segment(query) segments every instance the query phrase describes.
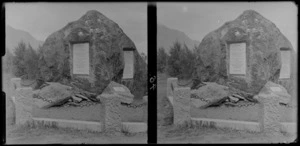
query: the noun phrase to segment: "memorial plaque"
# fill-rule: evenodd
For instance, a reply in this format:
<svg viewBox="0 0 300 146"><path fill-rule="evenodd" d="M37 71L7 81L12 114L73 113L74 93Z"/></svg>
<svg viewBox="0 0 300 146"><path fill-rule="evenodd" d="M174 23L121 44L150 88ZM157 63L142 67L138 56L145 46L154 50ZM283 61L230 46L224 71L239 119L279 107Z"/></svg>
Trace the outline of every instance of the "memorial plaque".
<svg viewBox="0 0 300 146"><path fill-rule="evenodd" d="M125 89L122 87L113 87L115 91L120 92L125 92Z"/></svg>
<svg viewBox="0 0 300 146"><path fill-rule="evenodd" d="M230 59L229 64L230 62L229 69L229 73L232 74L242 74L242 75L246 74L246 44L244 43L233 43L235 44L230 44L230 51L229 49L230 55Z"/></svg>
<svg viewBox="0 0 300 146"><path fill-rule="evenodd" d="M133 78L134 66L134 62L133 64L134 58L133 51L124 51L124 57L125 65L123 73L123 79L129 78Z"/></svg>
<svg viewBox="0 0 300 146"><path fill-rule="evenodd" d="M89 74L89 43L82 43L80 44L73 44L73 74Z"/></svg>
<svg viewBox="0 0 300 146"><path fill-rule="evenodd" d="M279 87L270 87L271 90L276 92L276 91L280 92L281 90L281 88Z"/></svg>
<svg viewBox="0 0 300 146"><path fill-rule="evenodd" d="M280 77L278 78L290 78L290 68L291 70L290 65L290 51L288 50L282 50L280 51L281 53L281 62L282 64L281 63Z"/></svg>

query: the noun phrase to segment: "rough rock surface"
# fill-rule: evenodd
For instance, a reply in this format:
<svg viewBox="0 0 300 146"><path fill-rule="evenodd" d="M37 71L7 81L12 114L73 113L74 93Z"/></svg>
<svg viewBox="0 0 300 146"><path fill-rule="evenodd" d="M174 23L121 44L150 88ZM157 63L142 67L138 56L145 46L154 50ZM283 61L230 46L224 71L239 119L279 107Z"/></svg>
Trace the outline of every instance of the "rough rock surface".
<svg viewBox="0 0 300 146"><path fill-rule="evenodd" d="M34 104L40 108L46 108L59 103L66 100L70 98L73 94L72 88L69 86L63 85L59 83L48 82L46 87L41 88L43 89L36 90L34 91L34 95L32 96L37 97L37 96L41 97L43 99L34 98ZM47 101L51 101L52 102L48 102L41 99L49 100Z"/></svg>
<svg viewBox="0 0 300 146"><path fill-rule="evenodd" d="M113 81L120 83L123 75L124 66L125 66L123 54L123 48L134 48L134 75L132 83L128 87L135 96L145 93L147 88L147 71L146 64L141 57L136 49L135 45L117 24L99 12L94 10L89 11L78 20L67 24L66 26L56 32L52 33L46 40L42 47L42 56L39 62L39 66L41 69L41 78L46 81L51 82L60 82L66 84L73 82L73 84L80 88L93 93L100 94L112 80ZM90 52L90 74L85 76L79 75L73 75L72 71L71 58L70 51L73 43L89 43Z"/></svg>
<svg viewBox="0 0 300 146"><path fill-rule="evenodd" d="M174 91L174 103L173 107L174 113L174 123L175 125L179 125L184 124L184 123L189 121L191 117L190 114L190 88L188 87L185 87L181 88L175 88Z"/></svg>
<svg viewBox="0 0 300 146"><path fill-rule="evenodd" d="M271 93L278 97L280 103L288 104L290 102L291 98L291 97L288 93L286 89L282 86L278 84L276 84L270 81L269 80L261 90L260 93Z"/></svg>
<svg viewBox="0 0 300 146"><path fill-rule="evenodd" d="M122 99L120 100L123 102L127 103L131 103L134 97L134 95L132 95L129 89L125 86L121 84L119 84L113 81L111 81L109 85L105 88L102 94L115 94L113 93L119 94Z"/></svg>
<svg viewBox="0 0 300 146"><path fill-rule="evenodd" d="M278 81L281 65L280 48L289 48L292 52L292 64L295 65L295 52L291 44L287 39L273 23L262 16L258 13L252 10L246 10L236 19L226 23L216 30L206 35L197 49L197 66L194 76L199 77L202 81L211 82L216 82L220 84L235 88L253 95L257 94L267 81L271 81L277 83ZM246 75L241 76L237 76L229 74L229 45L232 43L246 43ZM295 77L295 69L292 67L291 79L283 80L279 83L286 87L289 93L291 92L291 82Z"/></svg>
<svg viewBox="0 0 300 146"><path fill-rule="evenodd" d="M211 82L205 82L206 85L203 86L196 90L192 90L191 93L192 94L194 94L201 98L205 99L205 100L209 101L209 103L218 101L223 98L227 96L229 96L230 93L228 87ZM198 99L191 98L192 103L196 108L202 107L208 104L208 103L201 101Z"/></svg>

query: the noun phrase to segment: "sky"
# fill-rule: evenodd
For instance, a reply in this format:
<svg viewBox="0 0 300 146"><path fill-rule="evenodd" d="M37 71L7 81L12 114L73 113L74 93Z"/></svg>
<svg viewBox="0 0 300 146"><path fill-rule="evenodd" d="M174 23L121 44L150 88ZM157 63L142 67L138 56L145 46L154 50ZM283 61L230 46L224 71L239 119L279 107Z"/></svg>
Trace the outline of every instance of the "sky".
<svg viewBox="0 0 300 146"><path fill-rule="evenodd" d="M226 22L231 21L235 19L245 11L251 9L256 11L262 15L262 16L271 21L278 27L282 34L286 36L293 46L293 47L297 52L298 31L297 26L297 22L298 9L296 3L288 2L226 2L217 2L213 3L203 2L194 3L190 2L188 3L179 2L175 3L157 3L157 19L158 23L165 25L170 28L179 30L183 32L193 39L201 42L204 36L222 26Z"/></svg>
<svg viewBox="0 0 300 146"><path fill-rule="evenodd" d="M110 19L117 23L125 33L135 44L139 52L147 54L147 3L143 2L144 3L55 3L38 2L34 3L5 3L6 13L6 24L10 25L11 27L29 32L32 36L39 40L45 41L48 36L54 32L57 31L65 26L70 22L78 20L82 16L89 10L96 10L100 12Z"/></svg>

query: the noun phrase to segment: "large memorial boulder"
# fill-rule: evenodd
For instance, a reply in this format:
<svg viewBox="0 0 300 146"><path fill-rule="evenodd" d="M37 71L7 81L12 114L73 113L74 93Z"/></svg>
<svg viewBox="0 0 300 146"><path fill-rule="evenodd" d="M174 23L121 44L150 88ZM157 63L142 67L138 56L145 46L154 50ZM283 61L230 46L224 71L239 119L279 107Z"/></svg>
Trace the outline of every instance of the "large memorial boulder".
<svg viewBox="0 0 300 146"><path fill-rule="evenodd" d="M89 11L79 19L69 23L61 29L51 34L46 40L41 49L42 56L41 56L39 64L42 79L49 82L60 82L66 84L71 84L86 91L98 94L101 94L108 84L112 81L125 84L135 96L145 93L147 88L147 71L146 64L139 54L134 44L130 39L117 24L99 12L94 10ZM133 70L133 73L129 73L129 77L124 81L123 73L125 70L126 59L125 54L126 51L131 51L129 60L134 59L130 63L128 71ZM141 99L143 95L139 95Z"/></svg>
<svg viewBox="0 0 300 146"><path fill-rule="evenodd" d="M206 85L203 86L196 90L191 90L191 94L197 95L195 96L198 98L191 98L191 102L194 107L199 108L206 107L208 104L217 102L224 98L225 98L230 95L230 93L228 89L228 87L212 82L205 82Z"/></svg>
<svg viewBox="0 0 300 146"><path fill-rule="evenodd" d="M287 39L273 23L262 16L258 13L252 10L246 10L239 17L232 21L226 23L216 30L206 35L196 50L197 54L197 62L195 74L194 73L195 78L199 78L205 82L215 82L229 87L232 89L238 90L252 96L258 93L263 86L269 81L282 84L288 91L290 94L293 86L291 82L295 79L295 67L291 67L291 75L286 79L279 79L282 63L281 50L289 50L291 53L291 62L292 66L295 66L295 52L291 44Z"/></svg>

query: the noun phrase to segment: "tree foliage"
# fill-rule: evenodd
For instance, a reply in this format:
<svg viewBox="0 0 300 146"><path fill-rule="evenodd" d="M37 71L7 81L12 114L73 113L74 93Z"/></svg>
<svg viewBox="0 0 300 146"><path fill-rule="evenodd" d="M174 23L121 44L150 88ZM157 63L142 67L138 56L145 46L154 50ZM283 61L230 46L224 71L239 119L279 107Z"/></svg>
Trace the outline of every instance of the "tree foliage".
<svg viewBox="0 0 300 146"><path fill-rule="evenodd" d="M12 72L13 62L13 58L14 56L8 48L6 48L6 51L4 56L3 57L2 62L3 60L2 64L3 68L2 68L5 73L10 73Z"/></svg>
<svg viewBox="0 0 300 146"><path fill-rule="evenodd" d="M185 44L181 45L177 40L170 49L170 57L168 58L167 65L167 71L170 76L182 78L191 78L194 71L195 61L196 57L195 52L195 48L194 50L190 50Z"/></svg>
<svg viewBox="0 0 300 146"><path fill-rule="evenodd" d="M25 71L26 70L25 66L25 62L24 55L26 51L26 44L24 42L20 42L16 48L15 47L14 53L15 55L13 59L13 73L16 77L20 77L26 74Z"/></svg>
<svg viewBox="0 0 300 146"><path fill-rule="evenodd" d="M167 53L166 53L164 48L159 48L157 54L157 71L162 73L165 72L166 69L168 56Z"/></svg>
<svg viewBox="0 0 300 146"><path fill-rule="evenodd" d="M26 45L24 42L20 42L14 51L15 57L14 55L12 63L13 65L13 74L17 77L19 77L31 79L36 79L39 73L38 65L38 61L39 57L37 52L30 46L29 44L27 48Z"/></svg>

